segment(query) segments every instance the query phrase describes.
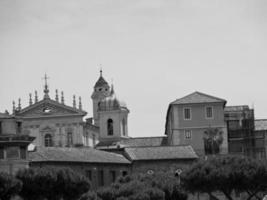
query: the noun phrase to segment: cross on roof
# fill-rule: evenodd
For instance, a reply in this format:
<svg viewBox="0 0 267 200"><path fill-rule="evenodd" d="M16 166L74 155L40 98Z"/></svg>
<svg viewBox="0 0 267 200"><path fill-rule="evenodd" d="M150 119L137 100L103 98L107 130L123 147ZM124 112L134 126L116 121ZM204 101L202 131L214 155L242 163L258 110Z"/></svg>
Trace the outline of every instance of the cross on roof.
<svg viewBox="0 0 267 200"><path fill-rule="evenodd" d="M45 85L47 85L47 81L49 78L45 72L45 75L43 79L45 80Z"/></svg>

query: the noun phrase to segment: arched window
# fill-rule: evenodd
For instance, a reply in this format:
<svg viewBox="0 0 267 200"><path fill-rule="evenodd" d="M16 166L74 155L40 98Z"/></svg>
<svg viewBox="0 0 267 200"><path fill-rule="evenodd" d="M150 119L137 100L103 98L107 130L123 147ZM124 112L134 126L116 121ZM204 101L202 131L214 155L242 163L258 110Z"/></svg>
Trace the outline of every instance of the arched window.
<svg viewBox="0 0 267 200"><path fill-rule="evenodd" d="M126 134L126 122L124 118L123 117L122 124L122 128L123 136L127 135Z"/></svg>
<svg viewBox="0 0 267 200"><path fill-rule="evenodd" d="M45 146L46 147L51 147L53 143L52 140L52 136L50 134L46 134L44 138Z"/></svg>
<svg viewBox="0 0 267 200"><path fill-rule="evenodd" d="M72 146L73 144L73 137L72 132L68 132L67 135L67 146Z"/></svg>
<svg viewBox="0 0 267 200"><path fill-rule="evenodd" d="M108 135L113 135L113 120L112 119L108 119L107 122L107 127Z"/></svg>

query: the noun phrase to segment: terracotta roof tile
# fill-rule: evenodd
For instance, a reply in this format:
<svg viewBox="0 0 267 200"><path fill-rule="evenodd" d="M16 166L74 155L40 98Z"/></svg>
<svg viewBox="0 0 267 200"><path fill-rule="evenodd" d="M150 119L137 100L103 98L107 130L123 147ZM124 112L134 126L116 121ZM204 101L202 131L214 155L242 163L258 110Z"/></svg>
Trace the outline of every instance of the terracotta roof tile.
<svg viewBox="0 0 267 200"><path fill-rule="evenodd" d="M191 146L159 146L157 147L145 147L129 148L125 148L125 151L129 158L134 161L139 160L157 160L176 159L197 159L198 157Z"/></svg>
<svg viewBox="0 0 267 200"><path fill-rule="evenodd" d="M126 158L119 154L112 153L98 150L91 148L74 148L52 147L48 147L46 148L38 148L37 151L29 153L29 157L32 163L33 162L74 162L95 163L111 163L128 164L131 162L130 161L126 159Z"/></svg>
<svg viewBox="0 0 267 200"><path fill-rule="evenodd" d="M102 141L97 144L97 147L103 147L114 146L127 147L137 147L154 146L166 146L167 144L167 137L165 136L161 136L159 137L145 137L131 138L123 139L119 141L116 142L112 141Z"/></svg>

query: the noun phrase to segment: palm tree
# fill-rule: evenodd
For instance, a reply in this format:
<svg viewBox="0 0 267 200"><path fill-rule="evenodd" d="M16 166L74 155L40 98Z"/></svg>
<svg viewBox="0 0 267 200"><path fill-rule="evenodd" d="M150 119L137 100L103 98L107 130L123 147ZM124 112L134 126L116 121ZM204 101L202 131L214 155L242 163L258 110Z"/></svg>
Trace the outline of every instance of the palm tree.
<svg viewBox="0 0 267 200"><path fill-rule="evenodd" d="M223 140L223 133L220 129L216 128L212 128L210 127L204 131L204 135L203 138L204 142L205 154L218 154L220 151L220 145L222 144Z"/></svg>

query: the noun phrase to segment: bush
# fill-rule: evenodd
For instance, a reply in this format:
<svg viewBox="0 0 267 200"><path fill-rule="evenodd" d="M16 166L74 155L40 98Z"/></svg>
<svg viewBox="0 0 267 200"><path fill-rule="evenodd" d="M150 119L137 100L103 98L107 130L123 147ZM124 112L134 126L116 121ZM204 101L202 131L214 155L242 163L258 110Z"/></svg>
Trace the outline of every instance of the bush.
<svg viewBox="0 0 267 200"><path fill-rule="evenodd" d="M72 170L68 168L53 168L46 167L42 168L33 168L22 170L17 173L17 178L22 181L23 185L20 195L25 199L30 200L42 199L46 198L50 200L58 200L62 198L65 200L72 200L79 199L81 195L88 191L90 188L90 182L85 177L80 174L76 173Z"/></svg>
<svg viewBox="0 0 267 200"><path fill-rule="evenodd" d="M153 175L143 174L139 174L131 176L121 177L112 185L106 188L102 188L98 190L97 195L103 200L115 200L119 199L126 200L147 200L145 199L152 200L187 200L187 194L180 185L178 179L171 173L158 173Z"/></svg>
<svg viewBox="0 0 267 200"><path fill-rule="evenodd" d="M12 197L19 193L21 189L22 185L21 181L20 181L11 175L8 174L3 172L0 172L0 200L8 200Z"/></svg>

